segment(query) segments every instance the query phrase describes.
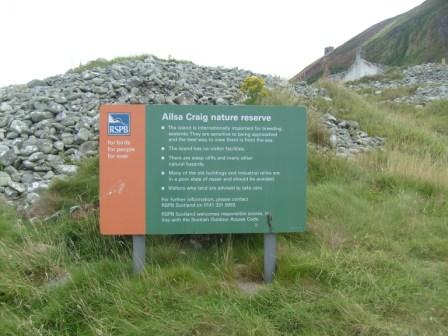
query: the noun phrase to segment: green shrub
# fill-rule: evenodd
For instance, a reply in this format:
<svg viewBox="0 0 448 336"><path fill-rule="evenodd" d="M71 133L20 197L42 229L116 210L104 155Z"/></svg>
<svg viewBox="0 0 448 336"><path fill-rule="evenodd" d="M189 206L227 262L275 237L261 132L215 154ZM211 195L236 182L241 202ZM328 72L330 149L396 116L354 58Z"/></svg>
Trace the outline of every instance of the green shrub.
<svg viewBox="0 0 448 336"><path fill-rule="evenodd" d="M268 91L265 87L265 82L262 78L255 76L250 76L245 78L240 88L240 89L247 97L246 104L254 104L259 99L264 97L268 95Z"/></svg>

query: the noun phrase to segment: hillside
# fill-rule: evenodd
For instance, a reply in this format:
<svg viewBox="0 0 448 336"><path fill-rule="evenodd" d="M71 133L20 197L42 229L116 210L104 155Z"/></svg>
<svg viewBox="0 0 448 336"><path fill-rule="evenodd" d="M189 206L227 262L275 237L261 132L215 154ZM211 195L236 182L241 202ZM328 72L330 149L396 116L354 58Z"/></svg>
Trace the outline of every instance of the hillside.
<svg viewBox="0 0 448 336"><path fill-rule="evenodd" d="M16 155L12 164L0 168L9 181L1 191L14 203L13 185L32 186L29 175L51 185L33 205L30 218L23 217L10 207L0 203L0 329L2 335L263 335L448 335L448 178L446 173L448 132L446 91L431 87L430 95L409 87L413 83L439 83L444 88L445 70L430 66L410 68L406 72L347 84L354 90L333 83L319 82L318 86L297 85L294 89L274 89L257 103L269 105L306 105L309 111L308 180L308 229L305 233L280 235L278 243L278 267L274 283L265 286L262 281L262 235L147 237L147 266L139 276L132 273L130 237L104 237L99 234L98 215L98 161L95 155L97 135L97 105L108 98L117 101L161 100L165 103L237 103L238 83L248 72L232 69L203 68L193 65L144 58L80 71L19 87L0 89L1 143ZM45 175L61 166L80 166L72 176L58 181ZM37 134L52 144L21 145ZM15 115L24 125L21 135L10 129ZM56 98L64 110L50 115L46 113ZM43 113L48 119L32 118L29 110ZM83 139L77 126L83 126L90 133ZM49 148L50 154L38 155L41 149ZM49 166L49 171L41 171L41 166Z"/></svg>
<svg viewBox="0 0 448 336"><path fill-rule="evenodd" d="M320 77L325 73L337 73L348 69L355 59L356 52L360 47L363 52L363 57L370 62L392 66L405 66L433 62L440 62L442 58L448 56L448 3L444 0L428 0L419 6L399 16L385 20L369 28L337 48L331 53L321 58L304 69L291 79L295 81L304 80L314 80Z"/></svg>

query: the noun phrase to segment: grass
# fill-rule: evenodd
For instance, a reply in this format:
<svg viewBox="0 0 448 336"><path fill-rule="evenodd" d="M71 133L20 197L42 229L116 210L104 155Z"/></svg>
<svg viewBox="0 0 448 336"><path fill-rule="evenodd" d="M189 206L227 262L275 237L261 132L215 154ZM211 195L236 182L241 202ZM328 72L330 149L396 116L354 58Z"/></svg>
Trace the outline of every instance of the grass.
<svg viewBox="0 0 448 336"><path fill-rule="evenodd" d="M425 106L423 110L418 111L416 114L416 118L428 128L440 134L448 135L448 100L443 100L441 101L435 101Z"/></svg>
<svg viewBox="0 0 448 336"><path fill-rule="evenodd" d="M398 98L413 96L417 92L418 86L413 85L411 86L401 86L394 88L387 88L380 90L376 90L370 87L366 88L357 89L357 93L361 95L369 95L371 100L383 102L391 102Z"/></svg>
<svg viewBox="0 0 448 336"><path fill-rule="evenodd" d="M308 142L321 146L330 146L330 135L327 129L322 124L320 120L321 113L314 107L312 103L303 100L296 95L293 91L286 89L278 89L270 91L267 95L260 98L256 101L256 104L271 106L299 106L307 105L308 109L307 119L308 133Z"/></svg>
<svg viewBox="0 0 448 336"><path fill-rule="evenodd" d="M350 81L346 82L348 84L346 85L355 84L353 85L364 83L368 83L376 81L385 82L402 80L404 77L403 72L403 68L401 67L391 67L384 72L384 73L371 76L365 76L359 79L354 81Z"/></svg>
<svg viewBox="0 0 448 336"><path fill-rule="evenodd" d="M405 97L414 95L418 87L416 86L401 86L401 87L385 89L381 91L380 99L384 100L393 100L397 98Z"/></svg>
<svg viewBox="0 0 448 336"><path fill-rule="evenodd" d="M321 59L311 67L310 72L311 78L306 78L310 84L322 77L326 64L329 64L331 73L348 69L353 62L357 49L362 48L363 54L368 61L379 64L396 67L439 62L446 57L448 51L447 38L447 32L444 25L445 19L448 14L448 3L444 0L426 0L422 4L407 12L395 17L380 22L357 35L339 47L331 54Z"/></svg>
<svg viewBox="0 0 448 336"><path fill-rule="evenodd" d="M390 24L380 32L364 46L364 50L369 59L377 63L391 65L395 66L400 65L420 64L430 62L439 62L446 52L446 33L439 28L439 23L444 16L448 13L448 7L446 1L440 0L427 0L424 3L410 11L399 16ZM419 40L419 44L414 42Z"/></svg>
<svg viewBox="0 0 448 336"><path fill-rule="evenodd" d="M433 120L444 120L444 102L425 107L429 120L424 122L423 111L406 106L391 105L366 100L344 88L331 83L319 83L327 89L333 101L314 101L307 104L316 112L330 112L340 117L357 120L369 133L387 137L386 149L347 160L309 148L308 229L305 233L280 235L278 245L278 268L275 281L254 294L247 294L239 289L240 281L260 283L262 268L262 238L256 235L230 236L212 236L198 248L191 244L189 237L148 237L147 265L145 271L136 277L131 273L130 242L126 237L103 237L99 235L96 209L81 219L71 219L68 214L52 223L19 221L12 209L0 208L0 329L3 335L373 335L448 335L448 197L446 133L434 128ZM51 199L58 200L47 211L76 204L97 204L97 161L87 161L75 178L54 184L50 191ZM287 96L269 98L294 104Z"/></svg>

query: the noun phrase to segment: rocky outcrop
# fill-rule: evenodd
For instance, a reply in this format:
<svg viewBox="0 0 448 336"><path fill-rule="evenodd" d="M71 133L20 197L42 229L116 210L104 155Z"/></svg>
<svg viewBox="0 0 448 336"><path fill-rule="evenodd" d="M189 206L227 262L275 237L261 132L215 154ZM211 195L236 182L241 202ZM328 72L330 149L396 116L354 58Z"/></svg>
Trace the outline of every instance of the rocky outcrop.
<svg viewBox="0 0 448 336"><path fill-rule="evenodd" d="M372 63L367 61L361 57L359 52L354 63L348 70L344 75L343 80L350 81L357 80L366 76L371 76L379 74L383 72L383 70L381 66Z"/></svg>
<svg viewBox="0 0 448 336"><path fill-rule="evenodd" d="M381 95L383 90L392 89L397 89L403 87L415 87L415 91L410 95L394 98L393 101L398 103L423 104L436 100L448 99L448 65L444 64L424 64L413 66L403 70L403 75L401 79L388 79L387 76L382 80L374 79L356 83L352 83L347 86L351 89L358 90L370 89L377 95Z"/></svg>

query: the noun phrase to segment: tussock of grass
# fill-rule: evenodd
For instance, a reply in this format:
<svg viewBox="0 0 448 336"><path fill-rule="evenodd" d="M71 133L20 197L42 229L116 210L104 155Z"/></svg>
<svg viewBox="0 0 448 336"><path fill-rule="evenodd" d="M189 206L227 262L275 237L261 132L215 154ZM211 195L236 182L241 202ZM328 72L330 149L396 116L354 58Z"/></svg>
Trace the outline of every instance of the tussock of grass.
<svg viewBox="0 0 448 336"><path fill-rule="evenodd" d="M45 193L41 199L34 205L30 215L42 217L46 215L48 216L61 209L66 209L75 205L80 205L89 204L97 207L99 198L98 194L99 184L99 162L98 158L92 158L83 161L77 174L64 180L55 180L50 187L49 191Z"/></svg>
<svg viewBox="0 0 448 336"><path fill-rule="evenodd" d="M390 88L382 90L381 93L380 98L384 100L393 100L397 98L405 97L414 95L418 87L416 86L399 86L401 87L394 88Z"/></svg>
<svg viewBox="0 0 448 336"><path fill-rule="evenodd" d="M74 202L87 203L98 203L98 181L99 167L98 158L94 158L84 161L80 167L79 171L76 175L64 180L57 180L50 188L50 193L56 194L60 198L60 202L59 206L70 205Z"/></svg>
<svg viewBox="0 0 448 336"><path fill-rule="evenodd" d="M418 181L445 188L448 190L448 175L446 172L446 162L433 159L430 155L423 153L418 157L412 156L395 149L387 153L387 156L384 163L384 156L380 159L374 155L363 157L364 163L367 166L373 166L378 165L381 170L391 175L409 178Z"/></svg>
<svg viewBox="0 0 448 336"><path fill-rule="evenodd" d="M432 130L443 135L448 136L448 100L443 100L439 101L434 101L429 104L421 111L417 115L418 120Z"/></svg>
<svg viewBox="0 0 448 336"><path fill-rule="evenodd" d="M361 97L333 84L324 84L333 98L333 102L313 101L309 109L328 111L346 119L355 119L372 134L388 137L385 151L371 153L347 160L309 148L308 231L302 234L278 235L278 268L275 282L250 295L239 289L239 281L260 283L263 263L261 235L225 236L210 241L197 248L187 239L172 237L147 237L147 264L144 272L137 276L132 274L129 239L122 237L100 237L98 230L97 213L93 210L86 219L74 220L67 215L51 223L18 223L13 210L0 207L0 328L2 335L339 335L443 335L448 333L448 200L446 136L419 120L419 111L409 108L366 102ZM74 178L53 185L49 192L56 201L52 206L66 208L72 204L97 203L97 162L89 160ZM444 117L433 111L433 118Z"/></svg>
<svg viewBox="0 0 448 336"><path fill-rule="evenodd" d="M330 147L330 134L328 130L323 126L318 114L310 109L307 116L308 120L307 127L308 125L308 141L317 145L321 146Z"/></svg>
<svg viewBox="0 0 448 336"><path fill-rule="evenodd" d="M17 217L13 210L5 204L4 205L0 199L0 236L6 240L10 240L15 241L20 237L20 233L18 228L20 221Z"/></svg>

